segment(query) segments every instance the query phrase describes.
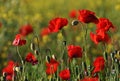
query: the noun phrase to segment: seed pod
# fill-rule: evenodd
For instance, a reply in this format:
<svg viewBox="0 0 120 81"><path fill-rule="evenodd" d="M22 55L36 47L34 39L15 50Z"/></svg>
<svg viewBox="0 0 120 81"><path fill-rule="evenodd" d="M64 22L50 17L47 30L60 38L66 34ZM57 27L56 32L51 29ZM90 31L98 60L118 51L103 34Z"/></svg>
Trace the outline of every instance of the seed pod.
<svg viewBox="0 0 120 81"><path fill-rule="evenodd" d="M73 20L71 24L72 24L72 26L78 25L79 23L79 21L77 20Z"/></svg>
<svg viewBox="0 0 120 81"><path fill-rule="evenodd" d="M30 45L31 50L34 51L35 49L35 45L36 44L32 43Z"/></svg>
<svg viewBox="0 0 120 81"><path fill-rule="evenodd" d="M46 56L46 62L50 63L48 62L50 62L50 57L48 56Z"/></svg>

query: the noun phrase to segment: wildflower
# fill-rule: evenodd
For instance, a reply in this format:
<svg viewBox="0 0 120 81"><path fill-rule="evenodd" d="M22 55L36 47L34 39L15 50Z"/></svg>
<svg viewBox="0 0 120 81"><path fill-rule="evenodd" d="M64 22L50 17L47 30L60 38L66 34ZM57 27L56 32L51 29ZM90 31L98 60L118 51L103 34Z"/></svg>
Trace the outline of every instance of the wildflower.
<svg viewBox="0 0 120 81"><path fill-rule="evenodd" d="M101 29L105 31L107 31L111 28L114 29L115 28L112 23L112 22L108 20L110 19L105 18L99 18L99 22L97 24L97 30Z"/></svg>
<svg viewBox="0 0 120 81"><path fill-rule="evenodd" d="M26 40L22 39L22 38L21 34L17 34L12 44L15 46L21 46L26 44Z"/></svg>
<svg viewBox="0 0 120 81"><path fill-rule="evenodd" d="M95 34L91 32L90 35L91 40L96 44L98 44L100 42L109 43L110 42L110 38L108 34L102 30L98 30L96 34Z"/></svg>
<svg viewBox="0 0 120 81"><path fill-rule="evenodd" d="M56 17L58 18L55 18L51 20L50 20L48 28L49 28L50 32L57 32L61 29L68 24L68 20L66 18L62 18Z"/></svg>
<svg viewBox="0 0 120 81"><path fill-rule="evenodd" d="M65 69L63 70L59 73L59 77L63 80L67 80L70 79L70 70L69 69Z"/></svg>
<svg viewBox="0 0 120 81"><path fill-rule="evenodd" d="M93 73L95 73L99 72L104 69L105 63L105 62L104 58L100 56L101 57L97 57L94 62L93 64L94 68Z"/></svg>
<svg viewBox="0 0 120 81"><path fill-rule="evenodd" d="M2 69L2 74L6 73L4 74L6 74L6 78L5 76L6 80L12 81L12 77L16 75L14 75L14 69L13 71L14 67L15 65L16 67L16 63L13 62L15 61L9 61L7 66L6 67Z"/></svg>
<svg viewBox="0 0 120 81"><path fill-rule="evenodd" d="M50 61L46 62L46 74L51 75L49 74L54 74L56 72L59 65L59 61L58 63L55 59L51 58Z"/></svg>
<svg viewBox="0 0 120 81"><path fill-rule="evenodd" d="M97 24L98 22L98 21L97 17L96 17L94 12L87 10L79 10L79 14L78 19L80 22L87 23L93 23Z"/></svg>
<svg viewBox="0 0 120 81"><path fill-rule="evenodd" d="M78 58L82 57L82 48L79 46L69 45L68 47L67 45L68 54L69 58Z"/></svg>
<svg viewBox="0 0 120 81"><path fill-rule="evenodd" d="M50 28L43 28L41 32L40 33L40 34L42 37L47 35L51 33L49 29Z"/></svg>
<svg viewBox="0 0 120 81"><path fill-rule="evenodd" d="M76 18L77 16L77 11L76 10L72 10L71 12L70 10L69 16L72 18Z"/></svg>
<svg viewBox="0 0 120 81"><path fill-rule="evenodd" d="M34 65L38 63L38 61L34 55L30 52L30 53L27 54L25 60L26 61L30 63L32 63L32 65Z"/></svg>
<svg viewBox="0 0 120 81"><path fill-rule="evenodd" d="M29 24L25 24L27 25L23 25L19 30L19 31L22 36L26 36L34 31L33 30L33 29L31 25Z"/></svg>
<svg viewBox="0 0 120 81"><path fill-rule="evenodd" d="M92 78L94 77L86 77L83 79L79 81L98 81L100 80L96 77Z"/></svg>

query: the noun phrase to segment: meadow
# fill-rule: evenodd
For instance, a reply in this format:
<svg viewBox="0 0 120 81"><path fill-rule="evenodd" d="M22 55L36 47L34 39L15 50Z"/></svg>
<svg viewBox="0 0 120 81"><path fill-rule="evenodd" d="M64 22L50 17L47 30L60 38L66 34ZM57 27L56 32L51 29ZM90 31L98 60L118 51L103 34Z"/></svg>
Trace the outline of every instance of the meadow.
<svg viewBox="0 0 120 81"><path fill-rule="evenodd" d="M120 81L120 41L119 43L120 37L120 28L119 30L120 24L120 0L0 0L0 71L1 81Z"/></svg>

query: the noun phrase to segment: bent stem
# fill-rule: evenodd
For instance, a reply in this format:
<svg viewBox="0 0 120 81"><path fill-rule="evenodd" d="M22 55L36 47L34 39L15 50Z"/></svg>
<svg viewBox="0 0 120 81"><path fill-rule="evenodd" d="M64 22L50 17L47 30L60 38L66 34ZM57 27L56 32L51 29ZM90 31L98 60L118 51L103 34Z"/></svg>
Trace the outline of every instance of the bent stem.
<svg viewBox="0 0 120 81"><path fill-rule="evenodd" d="M22 73L23 77L24 77L24 62L20 53L19 50L18 46L16 47L17 53L21 61L22 67L23 65L23 69ZM22 78L23 80L25 79L23 78Z"/></svg>

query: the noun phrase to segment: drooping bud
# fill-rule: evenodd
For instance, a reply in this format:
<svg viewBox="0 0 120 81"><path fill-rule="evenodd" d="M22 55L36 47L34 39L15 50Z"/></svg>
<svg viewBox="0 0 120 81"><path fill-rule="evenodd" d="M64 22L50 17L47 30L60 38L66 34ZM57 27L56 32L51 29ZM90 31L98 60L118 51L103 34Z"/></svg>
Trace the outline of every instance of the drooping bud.
<svg viewBox="0 0 120 81"><path fill-rule="evenodd" d="M35 45L36 44L32 43L30 45L31 50L34 51L35 49Z"/></svg>
<svg viewBox="0 0 120 81"><path fill-rule="evenodd" d="M56 56L53 54L52 57L54 60L57 60Z"/></svg>
<svg viewBox="0 0 120 81"><path fill-rule="evenodd" d="M34 53L37 55L39 55L39 51L38 50L34 50Z"/></svg>
<svg viewBox="0 0 120 81"><path fill-rule="evenodd" d="M48 62L50 62L50 57L48 56L46 56L46 62L50 63Z"/></svg>
<svg viewBox="0 0 120 81"><path fill-rule="evenodd" d="M77 20L73 20L71 24L72 24L72 26L78 25L79 23L79 21Z"/></svg>

